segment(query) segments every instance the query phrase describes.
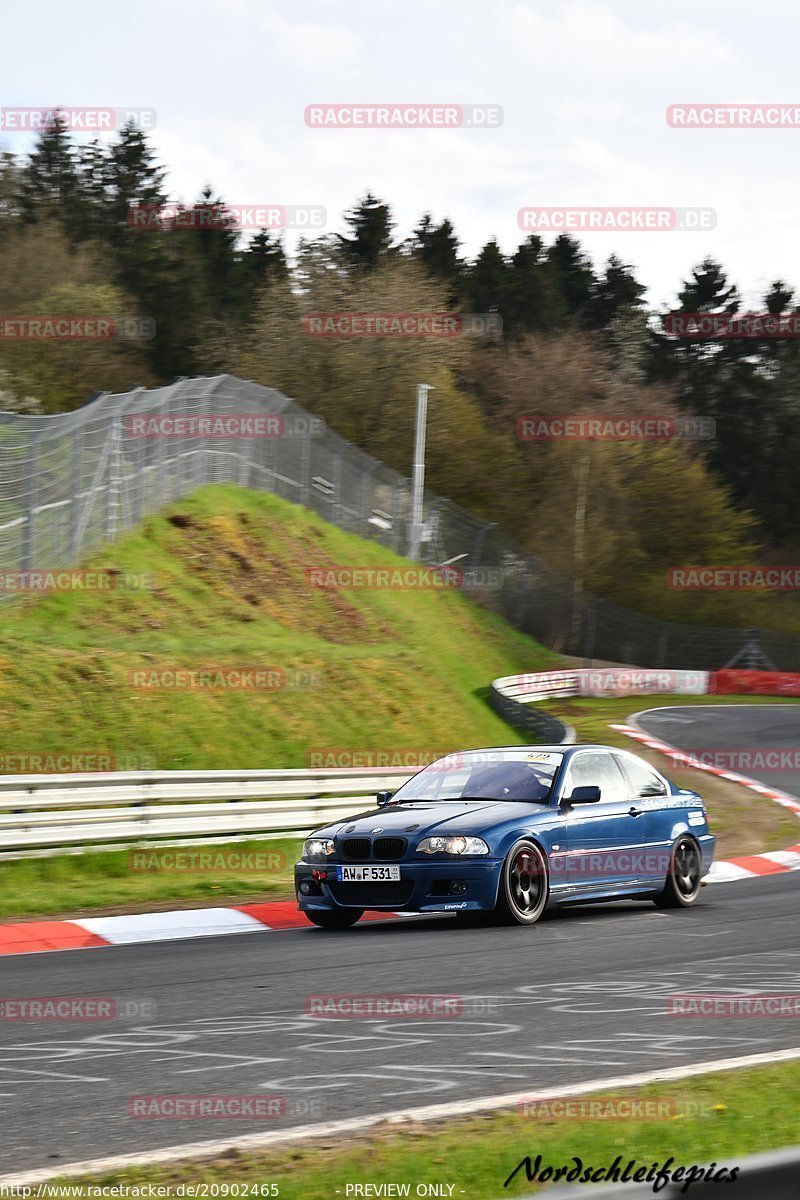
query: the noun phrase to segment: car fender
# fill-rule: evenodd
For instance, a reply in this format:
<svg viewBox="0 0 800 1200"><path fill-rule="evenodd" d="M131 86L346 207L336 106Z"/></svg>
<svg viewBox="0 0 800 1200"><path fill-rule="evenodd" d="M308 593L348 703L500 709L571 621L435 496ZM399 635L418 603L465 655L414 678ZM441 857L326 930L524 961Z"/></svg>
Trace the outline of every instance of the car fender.
<svg viewBox="0 0 800 1200"><path fill-rule="evenodd" d="M563 839L559 838L557 829L520 828L507 832L498 846L496 852L496 857L504 861L513 845L521 839L525 839L535 843L548 863L553 853L559 853L553 847L563 845ZM498 887L500 877L498 872Z"/></svg>

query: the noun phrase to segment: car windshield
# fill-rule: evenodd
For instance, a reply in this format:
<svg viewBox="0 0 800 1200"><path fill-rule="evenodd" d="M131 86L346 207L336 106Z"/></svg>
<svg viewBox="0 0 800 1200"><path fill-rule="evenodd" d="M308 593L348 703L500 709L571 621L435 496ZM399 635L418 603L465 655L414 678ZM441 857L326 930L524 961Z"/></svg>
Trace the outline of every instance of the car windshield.
<svg viewBox="0 0 800 1200"><path fill-rule="evenodd" d="M444 801L449 800L492 800L549 803L554 778L564 756L558 752L513 751L474 752L450 755L431 764L398 790L393 799L401 803L418 800Z"/></svg>

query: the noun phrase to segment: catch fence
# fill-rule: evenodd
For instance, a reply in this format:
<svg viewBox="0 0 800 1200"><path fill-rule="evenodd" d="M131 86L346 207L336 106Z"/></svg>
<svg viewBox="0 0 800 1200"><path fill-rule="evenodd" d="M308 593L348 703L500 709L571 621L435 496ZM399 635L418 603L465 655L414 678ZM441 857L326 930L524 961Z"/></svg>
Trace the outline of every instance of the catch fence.
<svg viewBox="0 0 800 1200"><path fill-rule="evenodd" d="M411 481L336 434L296 402L274 390L226 375L182 380L168 387L102 395L77 411L48 417L0 413L0 573L4 578L71 567L102 544L112 542L151 513L205 485L231 483L267 491L311 509L341 529L379 542L403 555L408 550L411 519ZM734 660L741 666L773 665L784 670L800 670L800 636L670 623L633 612L580 591L497 526L426 490L421 557L427 565L450 563L463 575L464 589L473 599L557 651L585 658L665 668L714 669ZM280 436L255 436L201 432L191 419L247 416L276 418ZM157 421L161 436L140 435L142 417ZM165 418L183 418L183 426L165 434ZM0 600L9 600L16 587L0 588Z"/></svg>

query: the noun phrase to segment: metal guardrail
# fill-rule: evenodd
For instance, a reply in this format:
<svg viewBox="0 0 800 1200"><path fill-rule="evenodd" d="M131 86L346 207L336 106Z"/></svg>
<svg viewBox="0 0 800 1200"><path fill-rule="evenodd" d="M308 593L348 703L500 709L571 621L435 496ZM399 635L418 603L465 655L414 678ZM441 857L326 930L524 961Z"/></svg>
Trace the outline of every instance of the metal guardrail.
<svg viewBox="0 0 800 1200"><path fill-rule="evenodd" d="M708 690L708 673L703 671L645 669L634 667L562 670L528 673L495 679L491 685L490 700L497 712L515 728L535 733L540 740L557 742L574 741L574 731L553 715L541 712L535 704L540 700L578 696L677 694L705 694Z"/></svg>
<svg viewBox="0 0 800 1200"><path fill-rule="evenodd" d="M574 741L574 731L557 717L539 710L536 706L535 701L558 696L575 696L578 691L578 672L563 671L504 677L494 680L490 689L490 702L499 715L516 729L534 734L539 741L558 743Z"/></svg>
<svg viewBox="0 0 800 1200"><path fill-rule="evenodd" d="M0 780L0 859L26 857L50 852L191 839L199 841L305 833L329 821L343 819L373 801L377 790L396 790L417 771L388 768L341 768L326 772L298 769L281 770L136 772L97 774L4 776Z"/></svg>
<svg viewBox="0 0 800 1200"><path fill-rule="evenodd" d="M377 790L396 790L419 768L369 767L326 771L302 769L277 770L132 772L62 775L24 775L0 777L0 860L95 848L118 848L143 842L205 842L287 834L301 835L325 823L347 818L360 804L369 803ZM501 677L491 683L490 698L494 709L513 727L533 735L537 742L566 743L575 741L574 730L554 715L542 711L535 702L546 698L574 696L581 693L584 670L566 670Z"/></svg>

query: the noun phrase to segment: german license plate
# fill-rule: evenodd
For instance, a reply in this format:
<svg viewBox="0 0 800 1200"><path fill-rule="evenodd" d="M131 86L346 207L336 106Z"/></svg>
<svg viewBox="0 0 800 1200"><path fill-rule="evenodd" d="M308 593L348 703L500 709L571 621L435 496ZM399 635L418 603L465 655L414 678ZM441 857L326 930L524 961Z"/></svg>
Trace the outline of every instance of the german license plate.
<svg viewBox="0 0 800 1200"><path fill-rule="evenodd" d="M339 882L390 881L397 881L401 879L400 867L395 865L391 866L387 865L349 865L337 867L337 878Z"/></svg>

